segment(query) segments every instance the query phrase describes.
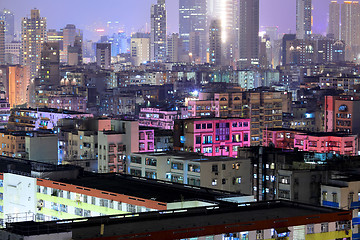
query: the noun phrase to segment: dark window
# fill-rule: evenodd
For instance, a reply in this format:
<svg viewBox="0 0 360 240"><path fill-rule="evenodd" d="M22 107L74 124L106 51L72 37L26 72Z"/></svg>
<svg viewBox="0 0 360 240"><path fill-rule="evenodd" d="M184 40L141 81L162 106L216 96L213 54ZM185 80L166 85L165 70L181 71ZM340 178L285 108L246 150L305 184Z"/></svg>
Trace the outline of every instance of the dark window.
<svg viewBox="0 0 360 240"><path fill-rule="evenodd" d="M196 124L196 129L201 129L201 124Z"/></svg>
<svg viewBox="0 0 360 240"><path fill-rule="evenodd" d="M201 136L196 136L196 144L201 144Z"/></svg>
<svg viewBox="0 0 360 240"><path fill-rule="evenodd" d="M213 164L212 167L212 172L218 172L218 165L217 164Z"/></svg>
<svg viewBox="0 0 360 240"><path fill-rule="evenodd" d="M208 123L207 126L208 129L211 129L212 127L212 123Z"/></svg>

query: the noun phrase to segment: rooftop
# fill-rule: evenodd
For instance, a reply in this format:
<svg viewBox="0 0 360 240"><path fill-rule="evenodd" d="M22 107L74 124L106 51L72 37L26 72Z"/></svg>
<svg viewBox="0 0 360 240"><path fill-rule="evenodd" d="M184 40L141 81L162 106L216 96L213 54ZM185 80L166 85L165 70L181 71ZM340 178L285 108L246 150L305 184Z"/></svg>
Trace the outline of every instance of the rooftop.
<svg viewBox="0 0 360 240"><path fill-rule="evenodd" d="M207 188L188 185L159 180L138 177L122 174L100 174L85 172L82 177L75 179L68 179L62 180L62 182L74 185L106 191L121 194L168 203L186 200L206 200L210 202L220 202L216 199L223 197L242 196L243 195L230 192L211 189Z"/></svg>
<svg viewBox="0 0 360 240"><path fill-rule="evenodd" d="M204 207L188 209L172 210L134 214L117 215L97 217L69 220L62 220L42 223L26 222L9 223L4 231L22 235L35 235L43 229L57 228L60 226L66 229L71 228L73 239L102 239L100 238L123 239L137 238L142 239L179 239L236 232L275 228L276 229L285 229L289 231L288 227L313 223L343 221L352 219L352 215L351 211L347 211L280 200L274 201L258 202L239 204L234 204L226 206L220 206ZM105 230L102 236L98 235L99 231L99 227L102 223Z"/></svg>

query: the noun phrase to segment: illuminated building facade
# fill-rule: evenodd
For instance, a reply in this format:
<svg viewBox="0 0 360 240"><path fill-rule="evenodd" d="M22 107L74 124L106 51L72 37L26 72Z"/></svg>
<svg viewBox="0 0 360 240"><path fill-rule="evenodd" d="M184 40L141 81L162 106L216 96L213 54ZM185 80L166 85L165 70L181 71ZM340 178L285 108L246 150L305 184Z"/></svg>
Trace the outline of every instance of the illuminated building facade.
<svg viewBox="0 0 360 240"><path fill-rule="evenodd" d="M206 50L207 42L207 0L180 0L179 5L179 29L180 37L183 42L183 49L194 57L194 58L199 57L204 60ZM191 47L191 41L196 41L196 44L201 48L197 51ZM196 35L199 37L196 39L192 38L192 35Z"/></svg>
<svg viewBox="0 0 360 240"><path fill-rule="evenodd" d="M151 21L150 44L150 60L156 62L166 62L166 48L167 26L167 22L166 13L165 0L158 0L156 4L151 5Z"/></svg>
<svg viewBox="0 0 360 240"><path fill-rule="evenodd" d="M250 146L250 119L230 118L228 119L205 118L201 119L196 119L176 120L174 128L174 149L177 150L202 153L206 156L223 156L236 157L237 155L238 148Z"/></svg>
<svg viewBox="0 0 360 240"><path fill-rule="evenodd" d="M222 54L223 56L222 47L222 31L221 24L220 20L212 20L209 31L209 41L210 45L209 50L209 63L212 64L217 65L221 65L222 63Z"/></svg>
<svg viewBox="0 0 360 240"><path fill-rule="evenodd" d="M23 105L27 103L28 101L28 94L27 90L30 83L29 68L29 66L13 65L15 66L9 66L8 77L8 96L10 107L13 108L19 105Z"/></svg>
<svg viewBox="0 0 360 240"><path fill-rule="evenodd" d="M15 32L14 17L14 13L7 9L5 9L2 11L2 15L0 12L0 20L3 20L5 24L5 39L6 43L9 43L13 41L15 37Z"/></svg>
<svg viewBox="0 0 360 240"><path fill-rule="evenodd" d="M36 9L31 9L31 18L23 18L21 27L22 41L21 64L25 65L30 67L30 77L32 78L37 77L40 66L42 46L46 39L46 18L40 17L40 11Z"/></svg>
<svg viewBox="0 0 360 240"><path fill-rule="evenodd" d="M309 38L309 37L312 33L312 0L297 0L296 3L296 35L297 39L304 39Z"/></svg>

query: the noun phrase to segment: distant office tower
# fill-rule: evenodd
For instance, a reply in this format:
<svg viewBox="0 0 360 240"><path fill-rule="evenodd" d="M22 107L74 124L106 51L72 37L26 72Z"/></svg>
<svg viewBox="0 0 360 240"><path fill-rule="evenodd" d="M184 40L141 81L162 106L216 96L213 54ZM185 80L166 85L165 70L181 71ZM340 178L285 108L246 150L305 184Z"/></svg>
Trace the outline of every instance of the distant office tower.
<svg viewBox="0 0 360 240"><path fill-rule="evenodd" d="M297 39L301 39L308 38L312 33L312 0L297 0L296 5L296 35Z"/></svg>
<svg viewBox="0 0 360 240"><path fill-rule="evenodd" d="M9 74L8 79L8 87L7 92L8 90L8 96L10 107L12 108L17 106L26 104L28 102L28 98L27 89L29 85L30 81L30 77L29 73L30 73L29 66L13 65L15 66L9 66L9 71L8 69Z"/></svg>
<svg viewBox="0 0 360 240"><path fill-rule="evenodd" d="M10 42L14 40L15 36L15 30L14 19L14 15L10 10L4 9L1 15L0 16L0 20L4 20L5 22L5 40L6 42Z"/></svg>
<svg viewBox="0 0 360 240"><path fill-rule="evenodd" d="M360 44L360 7L359 2L355 1L345 1L341 6L341 40L345 41L346 47L346 51L345 55L346 59L351 61L358 57Z"/></svg>
<svg viewBox="0 0 360 240"><path fill-rule="evenodd" d="M167 37L167 61L170 62L179 62L180 58L181 51L179 51L181 46L181 39L179 38L179 34L175 33L173 33Z"/></svg>
<svg viewBox="0 0 360 240"><path fill-rule="evenodd" d="M75 37L74 45L72 46L69 45L68 48L68 53L67 60L68 58L67 64L71 66L75 66L80 65L83 63L82 44L82 36L80 35L79 37L79 35Z"/></svg>
<svg viewBox="0 0 360 240"><path fill-rule="evenodd" d="M207 41L206 29L207 27L207 0L179 0L179 29L180 37L183 42L183 49L187 52L191 53L192 56L196 56L201 57L204 61L206 53ZM191 34L193 33L198 34L199 37L196 39L200 42L198 44L201 48L199 52L195 53L191 51L190 46Z"/></svg>
<svg viewBox="0 0 360 240"><path fill-rule="evenodd" d="M219 20L212 20L209 31L209 45L210 43L209 52L209 63L212 64L217 65L221 65L222 55L223 54L222 49L222 34L221 21Z"/></svg>
<svg viewBox="0 0 360 240"><path fill-rule="evenodd" d="M329 5L329 17L328 28L328 32L327 32L329 37L333 37L335 39L340 39L340 4L336 1L331 1L331 3Z"/></svg>
<svg viewBox="0 0 360 240"><path fill-rule="evenodd" d="M60 62L59 43L57 42L45 42L42 49L41 54L41 60L40 65L41 67L39 71L39 77L35 80L36 86L43 86L47 89L51 89L59 85L60 83Z"/></svg>
<svg viewBox="0 0 360 240"><path fill-rule="evenodd" d="M21 64L26 65L30 67L30 77L33 78L38 75L38 70L40 65L42 46L46 39L46 18L40 18L40 11L34 8L31 12L31 18L23 18L22 23L21 31L22 37L22 43Z"/></svg>
<svg viewBox="0 0 360 240"><path fill-rule="evenodd" d="M240 4L239 8L240 10L239 19L240 17L239 26L239 64L240 68L244 68L253 65L259 65L259 56L258 58L259 50L259 36L258 38L259 30L259 0L240 0Z"/></svg>
<svg viewBox="0 0 360 240"><path fill-rule="evenodd" d="M87 41L83 42L83 61L84 63L95 62L96 53L96 44L91 40L85 40Z"/></svg>
<svg viewBox="0 0 360 240"><path fill-rule="evenodd" d="M0 20L0 65L5 64L5 22L2 20Z"/></svg>
<svg viewBox="0 0 360 240"><path fill-rule="evenodd" d="M150 38L149 34L145 33L136 33L132 35L131 40L131 55L132 61L135 66L138 66L149 61L150 59L150 47L149 49L150 43Z"/></svg>
<svg viewBox="0 0 360 240"><path fill-rule="evenodd" d="M80 30L75 28L77 27L76 26L72 24L67 24L65 28L63 30L63 53L60 60L68 64L68 46L74 47L75 41L77 39L81 38L81 43L82 41L82 35Z"/></svg>
<svg viewBox="0 0 360 240"><path fill-rule="evenodd" d="M103 69L110 69L111 67L111 44L109 43L97 43L96 46L96 58L97 66L98 66Z"/></svg>
<svg viewBox="0 0 360 240"><path fill-rule="evenodd" d="M204 46L200 44L204 41L200 41L200 36L199 32L192 32L190 33L189 42L189 55L191 59L190 60L198 63L201 62L202 50L206 45Z"/></svg>
<svg viewBox="0 0 360 240"><path fill-rule="evenodd" d="M151 61L160 62L166 62L166 40L167 32L166 28L167 24L166 19L166 13L165 0L157 0L157 4L153 4L151 7L151 22L150 45L150 52L151 58L150 56Z"/></svg>
<svg viewBox="0 0 360 240"><path fill-rule="evenodd" d="M235 56L235 49L238 49L239 45L240 9L239 11L240 4L240 0L210 0L208 3L209 7L208 8L208 18L211 23L211 20L219 19L221 24L222 40L223 59L222 60L223 64L230 64L234 60ZM239 54L236 54L237 59Z"/></svg>
<svg viewBox="0 0 360 240"><path fill-rule="evenodd" d="M128 37L127 37L125 32L117 32L119 33L114 33L110 38L109 36L108 42L111 43L112 56L116 56L123 53L127 53L129 50L129 48Z"/></svg>
<svg viewBox="0 0 360 240"><path fill-rule="evenodd" d="M281 61L282 65L286 65L288 60L287 59L287 41L292 41L296 39L296 35L294 34L285 34L283 37L282 42L282 46Z"/></svg>

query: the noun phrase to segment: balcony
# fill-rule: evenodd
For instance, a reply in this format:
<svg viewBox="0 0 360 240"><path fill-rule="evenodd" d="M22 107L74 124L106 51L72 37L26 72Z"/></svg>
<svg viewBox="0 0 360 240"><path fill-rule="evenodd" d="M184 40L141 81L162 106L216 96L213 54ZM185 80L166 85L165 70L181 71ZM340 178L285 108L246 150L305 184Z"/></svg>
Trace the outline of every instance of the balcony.
<svg viewBox="0 0 360 240"><path fill-rule="evenodd" d="M339 203L327 201L323 200L322 204L323 206L335 208L339 208Z"/></svg>

